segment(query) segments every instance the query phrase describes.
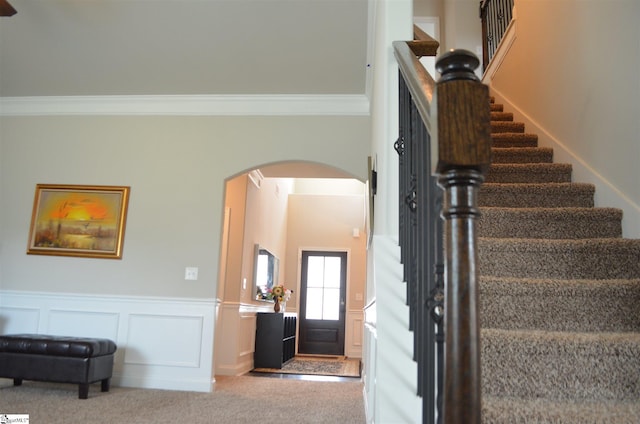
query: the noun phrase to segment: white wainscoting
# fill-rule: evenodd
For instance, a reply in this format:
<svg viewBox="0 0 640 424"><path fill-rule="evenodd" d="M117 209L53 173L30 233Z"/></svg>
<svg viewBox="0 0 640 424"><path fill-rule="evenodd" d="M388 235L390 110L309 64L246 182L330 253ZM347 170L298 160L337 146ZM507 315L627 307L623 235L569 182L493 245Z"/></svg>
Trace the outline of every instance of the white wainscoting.
<svg viewBox="0 0 640 424"><path fill-rule="evenodd" d="M362 358L363 353L364 325L364 314L363 310L349 310L346 315L345 347L345 355L351 358Z"/></svg>
<svg viewBox="0 0 640 424"><path fill-rule="evenodd" d="M116 353L112 385L119 386L211 392L213 381L213 347L216 306L216 299L157 298L8 291L0 291L0 334L31 333L108 338L114 340L119 348Z"/></svg>
<svg viewBox="0 0 640 424"><path fill-rule="evenodd" d="M217 343L215 355L215 374L234 376L245 374L253 369L253 355L255 348L256 313L269 311L269 306L264 305L242 304L238 302L225 301L220 305L217 326Z"/></svg>

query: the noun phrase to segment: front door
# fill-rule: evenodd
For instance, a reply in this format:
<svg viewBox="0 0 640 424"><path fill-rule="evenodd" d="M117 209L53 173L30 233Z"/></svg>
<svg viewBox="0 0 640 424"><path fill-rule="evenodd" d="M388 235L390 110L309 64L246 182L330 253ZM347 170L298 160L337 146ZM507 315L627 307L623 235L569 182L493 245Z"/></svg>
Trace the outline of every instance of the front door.
<svg viewBox="0 0 640 424"><path fill-rule="evenodd" d="M300 320L298 353L308 354L344 355L347 258L347 252L302 251L301 275Z"/></svg>

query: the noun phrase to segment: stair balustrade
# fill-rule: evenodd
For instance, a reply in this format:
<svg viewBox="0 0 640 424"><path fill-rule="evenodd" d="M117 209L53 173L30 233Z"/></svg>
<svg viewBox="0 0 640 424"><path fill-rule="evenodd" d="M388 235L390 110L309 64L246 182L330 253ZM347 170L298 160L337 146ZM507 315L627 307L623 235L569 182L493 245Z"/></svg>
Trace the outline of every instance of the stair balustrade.
<svg viewBox="0 0 640 424"><path fill-rule="evenodd" d="M482 0L480 3L480 14L482 29L483 51L482 66L485 71L491 59L495 53L512 19L513 15L514 0Z"/></svg>
<svg viewBox="0 0 640 424"><path fill-rule="evenodd" d="M442 76L437 84L420 63L419 56L435 55L438 45L434 40L395 42L394 49L399 68L399 136L394 146L399 155L400 215L399 239L410 314L410 323L415 339L414 357L418 366L418 394L423 398L423 423L480 423L480 364L479 319L477 315L477 281L475 220L478 216L477 192L490 163L491 149L488 87L479 82L473 71L480 63L472 53L462 50L451 51L440 57L435 65ZM420 38L426 35L415 32Z"/></svg>

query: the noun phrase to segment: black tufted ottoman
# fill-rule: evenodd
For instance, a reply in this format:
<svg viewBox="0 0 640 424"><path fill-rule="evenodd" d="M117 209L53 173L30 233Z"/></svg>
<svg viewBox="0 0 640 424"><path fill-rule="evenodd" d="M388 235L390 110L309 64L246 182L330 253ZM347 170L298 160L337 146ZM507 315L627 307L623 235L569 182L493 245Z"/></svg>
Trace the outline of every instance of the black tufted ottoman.
<svg viewBox="0 0 640 424"><path fill-rule="evenodd" d="M22 380L30 380L51 382L79 384L79 399L88 399L89 384L101 381L101 389L104 393L108 391L113 368L114 354L117 348L113 341L105 339L57 336L34 334L0 335L0 377L13 379L16 386L22 385Z"/></svg>

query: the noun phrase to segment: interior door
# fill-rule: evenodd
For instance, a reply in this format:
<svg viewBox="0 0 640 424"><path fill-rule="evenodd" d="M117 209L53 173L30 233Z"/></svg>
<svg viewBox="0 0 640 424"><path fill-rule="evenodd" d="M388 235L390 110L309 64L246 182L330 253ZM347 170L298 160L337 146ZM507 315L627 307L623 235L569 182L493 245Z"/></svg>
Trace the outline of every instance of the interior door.
<svg viewBox="0 0 640 424"><path fill-rule="evenodd" d="M301 274L300 313L298 353L307 354L344 355L346 297L347 252L307 251L302 251Z"/></svg>

